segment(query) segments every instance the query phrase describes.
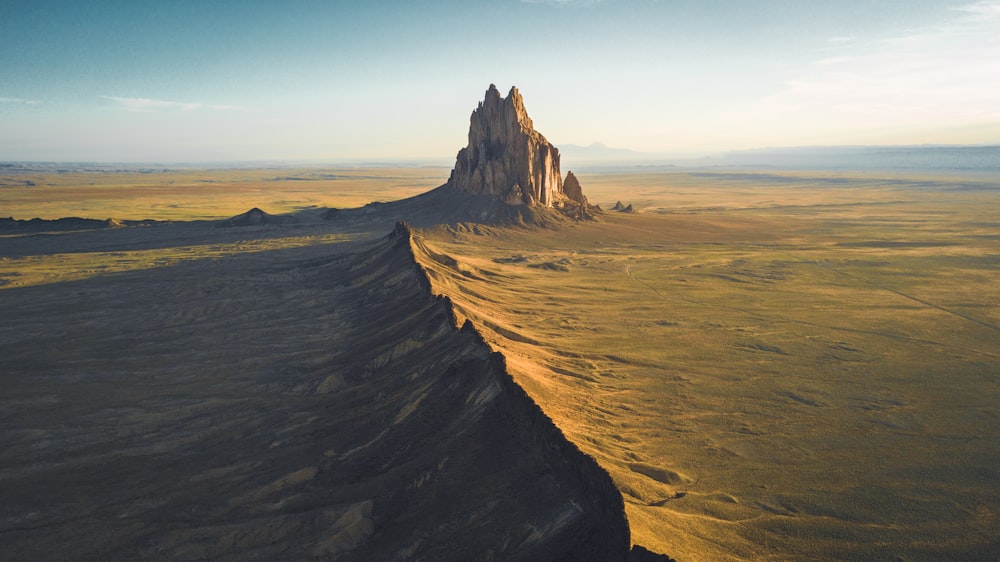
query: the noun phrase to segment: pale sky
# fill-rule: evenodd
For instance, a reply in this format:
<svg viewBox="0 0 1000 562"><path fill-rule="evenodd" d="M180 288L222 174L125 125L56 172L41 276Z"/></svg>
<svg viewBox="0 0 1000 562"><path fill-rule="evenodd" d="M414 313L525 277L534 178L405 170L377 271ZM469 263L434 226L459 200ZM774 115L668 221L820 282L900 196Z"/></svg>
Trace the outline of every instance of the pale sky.
<svg viewBox="0 0 1000 562"><path fill-rule="evenodd" d="M241 1L33 0L0 4L0 160L195 162L232 160L452 158L466 142L468 117L491 82L504 92L516 84L537 127L555 145L600 143L644 152L689 155L771 146L884 144L1000 144L1000 0L429 0L344 2L319 0Z"/></svg>

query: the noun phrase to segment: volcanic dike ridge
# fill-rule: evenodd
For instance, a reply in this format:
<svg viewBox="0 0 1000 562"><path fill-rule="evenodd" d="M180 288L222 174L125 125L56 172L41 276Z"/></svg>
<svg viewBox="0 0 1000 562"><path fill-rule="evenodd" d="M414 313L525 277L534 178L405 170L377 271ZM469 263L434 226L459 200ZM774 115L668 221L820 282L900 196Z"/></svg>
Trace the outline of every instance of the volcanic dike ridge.
<svg viewBox="0 0 1000 562"><path fill-rule="evenodd" d="M6 325L16 327L0 345L8 369L0 379L11 402L0 458L0 558L15 560L323 560L668 561L631 542L623 499L608 473L572 443L510 375L503 354L493 351L471 321L459 325L451 299L437 294L427 271L442 260L405 222L396 222L387 237L251 253L26 288L4 303ZM326 217L368 235L398 217L429 225L451 222L561 221L586 215L590 209L574 176L560 177L558 150L534 130L516 88L503 98L492 85L471 119L468 145L460 151L450 181L441 187L408 200L343 210ZM135 245L138 231L157 245L196 235L202 244L234 236L232 229L166 223L139 230L119 224L100 235L101 244ZM270 215L257 208L216 226L282 230L304 217ZM77 233L75 244L94 239Z"/></svg>

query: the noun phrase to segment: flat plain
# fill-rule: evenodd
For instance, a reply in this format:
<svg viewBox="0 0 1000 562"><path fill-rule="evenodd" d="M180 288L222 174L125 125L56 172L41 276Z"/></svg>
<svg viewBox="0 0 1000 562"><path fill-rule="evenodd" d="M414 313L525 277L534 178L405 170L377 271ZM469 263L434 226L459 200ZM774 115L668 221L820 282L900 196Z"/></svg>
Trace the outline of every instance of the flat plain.
<svg viewBox="0 0 1000 562"><path fill-rule="evenodd" d="M493 348L504 353L511 374L571 441L609 472L624 499L634 542L682 560L900 559L905 560L990 559L1000 547L1000 260L1000 182L988 176L845 171L704 169L578 175L589 199L607 209L595 221L565 222L558 228L451 225L421 230L416 258L428 272L434 291L449 296L459 316L470 319ZM73 216L191 220L217 219L257 207L273 213L348 206L409 196L445 182L447 170L354 170L300 169L66 174L16 177L36 184L0 188L0 215L20 218ZM202 282L176 273L178 264L268 260L267 250L288 250L315 257L351 241L385 235L386 224L347 229L333 222L242 229L124 228L79 233L1 234L0 304L18 302L23 288L88 279L93 283L122 270L162 270L180 295ZM68 323L97 323L113 339L115 324L53 306L31 326L41 333ZM85 345L80 350L94 370L115 359ZM637 208L636 214L607 211L618 199ZM24 334L8 327L4 343L24 342ZM296 325L309 322L309 306L293 314ZM226 301L226 317L241 317ZM317 336L330 327L317 319Z"/></svg>
<svg viewBox="0 0 1000 562"><path fill-rule="evenodd" d="M684 560L761 559L989 559L999 549L1000 413L1000 223L996 216L1000 184L984 177L918 177L870 173L713 171L581 177L590 199L607 208L619 199L637 206L639 214L606 213L601 220L550 232L497 230L478 235L441 231L429 234L433 246L461 266L438 268L440 285L507 356L517 379L576 443L610 471L625 498L634 541Z"/></svg>

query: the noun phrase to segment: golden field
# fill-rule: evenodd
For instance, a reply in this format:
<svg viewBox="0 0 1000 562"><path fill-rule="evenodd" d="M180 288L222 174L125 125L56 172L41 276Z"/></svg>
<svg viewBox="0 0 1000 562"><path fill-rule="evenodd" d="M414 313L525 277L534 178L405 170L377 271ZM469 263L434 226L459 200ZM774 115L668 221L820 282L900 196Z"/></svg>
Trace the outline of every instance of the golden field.
<svg viewBox="0 0 1000 562"><path fill-rule="evenodd" d="M625 498L634 541L682 560L769 559L983 559L996 550L1000 533L997 459L1000 449L1000 222L996 217L1000 186L986 178L933 178L850 174L716 172L582 176L589 197L607 208L616 199L637 205L639 214L608 213L600 220L555 231L493 230L482 236L444 230L428 233L428 246L455 259L457 268L436 263L438 288L489 334L488 340L507 355L516 378L579 446L610 471Z"/></svg>
<svg viewBox="0 0 1000 562"><path fill-rule="evenodd" d="M897 173L704 169L578 175L590 200L608 210L618 199L637 208L635 215L608 211L593 221L566 223L560 228L443 226L421 231L417 258L428 271L434 291L446 295L504 357L514 378L580 449L596 458L622 492L634 542L681 560L986 559L1000 548L1000 291L1000 182L986 176L932 176ZM413 195L445 182L445 169L188 170L146 174L49 174L32 178L36 187L0 187L0 215L18 218L74 216L182 221L217 219L258 207L275 214L325 206L348 207ZM138 228L46 235L0 233L0 296L17 299L17 288L100 276L127 269L152 269L200 260L222 260L282 248L309 248L316 255L351 240L384 234L311 221L298 226L205 230L166 236Z"/></svg>
<svg viewBox="0 0 1000 562"><path fill-rule="evenodd" d="M181 221L222 219L241 213L255 206L261 206L271 213L287 213L315 207L357 207L373 201L399 199L421 193L446 182L449 170L444 168L296 168L288 167L211 169L189 168L147 168L143 170L97 166L82 168L69 165L61 171L51 169L13 174L0 169L0 216L27 219L35 217L50 219L71 216L94 218L177 220ZM34 183L34 187L24 187L25 181Z"/></svg>

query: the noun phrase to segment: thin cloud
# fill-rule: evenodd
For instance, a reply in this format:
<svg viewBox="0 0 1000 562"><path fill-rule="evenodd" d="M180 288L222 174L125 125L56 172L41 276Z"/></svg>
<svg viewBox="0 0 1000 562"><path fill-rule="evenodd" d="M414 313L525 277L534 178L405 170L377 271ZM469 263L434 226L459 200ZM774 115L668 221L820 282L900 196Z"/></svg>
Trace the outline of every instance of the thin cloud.
<svg viewBox="0 0 1000 562"><path fill-rule="evenodd" d="M533 4L546 4L558 6L580 6L597 4L602 2L605 0L521 0L522 3Z"/></svg>
<svg viewBox="0 0 1000 562"><path fill-rule="evenodd" d="M956 11L956 17L935 26L912 30L907 34L885 38L869 44L863 53L854 48L850 55L828 57L801 68L795 77L787 81L783 90L766 99L761 109L773 115L785 115L801 110L817 117L823 116L831 122L849 126L885 126L980 123L1000 120L1000 61L1000 1L970 3Z"/></svg>
<svg viewBox="0 0 1000 562"><path fill-rule="evenodd" d="M29 105L37 105L43 102L36 100L32 100L20 98L4 97L0 97L0 103L18 104Z"/></svg>
<svg viewBox="0 0 1000 562"><path fill-rule="evenodd" d="M115 102L125 110L137 112L172 111L182 111L186 112L200 110L225 111L240 111L245 109L239 106L215 104L208 104L197 102L183 102L143 98L111 96L100 96L101 98Z"/></svg>
<svg viewBox="0 0 1000 562"><path fill-rule="evenodd" d="M984 19L1000 19L1000 2L996 1L980 1L975 3L954 8L955 10L972 14Z"/></svg>

